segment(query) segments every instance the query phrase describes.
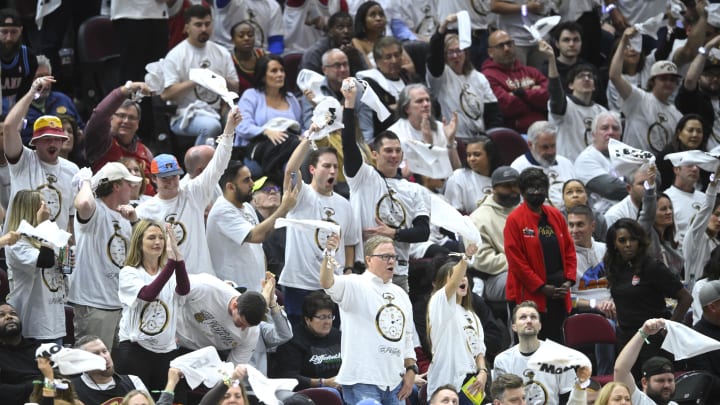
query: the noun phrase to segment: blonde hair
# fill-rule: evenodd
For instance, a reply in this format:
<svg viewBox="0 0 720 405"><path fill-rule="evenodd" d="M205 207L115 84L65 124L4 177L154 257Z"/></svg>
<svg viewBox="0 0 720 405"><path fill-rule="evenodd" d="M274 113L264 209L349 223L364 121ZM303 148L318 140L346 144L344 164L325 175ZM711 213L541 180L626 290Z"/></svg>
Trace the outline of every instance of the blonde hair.
<svg viewBox="0 0 720 405"><path fill-rule="evenodd" d="M121 405L128 405L133 397L138 396L136 395L141 395L147 400L150 405L155 405L155 403L152 397L146 392L142 390L138 390L136 389L127 393L120 404Z"/></svg>
<svg viewBox="0 0 720 405"><path fill-rule="evenodd" d="M623 387L630 395L631 392L629 388L625 383L613 381L608 383L600 390L597 398L595 402L596 405L607 405L613 390L619 386Z"/></svg>
<svg viewBox="0 0 720 405"><path fill-rule="evenodd" d="M143 259L143 252L142 247L144 234L150 227L156 227L160 229L165 240L163 252L159 259L158 265L162 267L167 260L167 254L165 248L167 244L167 238L164 227L158 222L153 220L145 219L141 220L134 226L131 238L129 250L126 257L125 265L135 267L142 265Z"/></svg>
<svg viewBox="0 0 720 405"><path fill-rule="evenodd" d="M35 228L38 224L37 213L41 206L43 201L43 196L39 191L31 190L19 190L13 199L12 206L7 219L8 231L16 231L19 227L23 219ZM34 238L25 238L36 248L40 248L40 242Z"/></svg>

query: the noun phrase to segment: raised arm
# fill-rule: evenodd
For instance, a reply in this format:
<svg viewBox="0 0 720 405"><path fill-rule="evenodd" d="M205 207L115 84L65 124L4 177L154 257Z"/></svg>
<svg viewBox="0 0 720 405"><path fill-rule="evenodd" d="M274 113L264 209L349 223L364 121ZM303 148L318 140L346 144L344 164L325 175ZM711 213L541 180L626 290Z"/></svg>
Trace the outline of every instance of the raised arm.
<svg viewBox="0 0 720 405"><path fill-rule="evenodd" d="M624 100L628 98L632 92L632 86L626 79L622 77L622 72L624 61L624 51L629 42L629 38L637 34L637 30L631 26L624 31L619 44L613 57L609 69L609 77L612 82L618 91L619 95Z"/></svg>
<svg viewBox="0 0 720 405"><path fill-rule="evenodd" d="M246 242L255 243L259 243L263 242L274 228L275 221L279 218L284 217L295 205L297 201L297 196L302 186L301 181L299 181L295 188L292 188L290 182L290 176L285 176L284 183L284 189L282 199L280 205L277 210L256 226L252 228L246 239Z"/></svg>
<svg viewBox="0 0 720 405"><path fill-rule="evenodd" d="M614 381L621 382L629 386L631 396L637 387L631 372L633 366L637 360L640 352L648 336L658 333L665 325L665 319L648 319L638 331L633 336L621 351L616 360L614 370Z"/></svg>
<svg viewBox="0 0 720 405"><path fill-rule="evenodd" d="M362 155L355 139L355 113L354 109L357 92L355 79L351 78L346 78L343 82L341 90L344 97L343 121L344 127L342 130L342 145L344 156L343 164L345 173L348 177L354 177L359 170L363 162Z"/></svg>
<svg viewBox="0 0 720 405"><path fill-rule="evenodd" d="M566 113L567 105L562 80L560 79L553 47L545 41L540 41L539 45L539 50L547 57L548 65L548 75L549 109L552 114L563 115Z"/></svg>
<svg viewBox="0 0 720 405"><path fill-rule="evenodd" d="M704 48L706 49L706 53L700 53L698 52L689 67L683 83L685 90L692 91L697 89L698 80L704 69L708 57L707 52L720 44L720 35L717 35L705 44Z"/></svg>
<svg viewBox="0 0 720 405"><path fill-rule="evenodd" d="M476 244L470 244L466 249L465 256L453 266L452 272L444 287L446 298L448 300L455 296L458 288L462 283L463 280L466 275L468 258L472 258L478 249Z"/></svg>
<svg viewBox="0 0 720 405"><path fill-rule="evenodd" d="M33 82L29 91L21 98L15 104L8 113L4 123L3 141L5 154L9 163L16 163L23 151L23 146L20 131L20 126L27 113L36 93L40 93L48 86L52 85L55 81L52 76L45 76L37 79Z"/></svg>
<svg viewBox="0 0 720 405"><path fill-rule="evenodd" d="M429 73L434 77L439 77L442 75L445 68L444 45L444 41L448 25L457 21L457 17L456 14L449 14L446 18L440 25L430 39L429 44L429 50L426 62Z"/></svg>
<svg viewBox="0 0 720 405"><path fill-rule="evenodd" d="M320 284L323 289L328 289L334 285L334 273L335 261L332 254L337 248L340 242L338 234L332 234L327 238L326 251L326 255L325 253L320 268Z"/></svg>

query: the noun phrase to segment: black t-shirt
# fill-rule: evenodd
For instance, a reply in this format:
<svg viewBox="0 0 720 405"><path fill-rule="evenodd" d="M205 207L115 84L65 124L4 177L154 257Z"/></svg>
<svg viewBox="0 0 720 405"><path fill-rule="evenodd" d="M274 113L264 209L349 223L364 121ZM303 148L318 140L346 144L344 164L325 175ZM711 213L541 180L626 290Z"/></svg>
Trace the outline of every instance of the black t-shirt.
<svg viewBox="0 0 720 405"><path fill-rule="evenodd" d="M640 328L645 320L652 318L668 318L670 313L666 305L665 298L670 297L674 298L683 286L679 278L662 263L653 258L648 257L644 260L642 272L638 276L626 265L621 268L611 284L610 291L617 309L617 319L620 327L626 330L632 330Z"/></svg>
<svg viewBox="0 0 720 405"><path fill-rule="evenodd" d="M562 257L559 246L557 236L552 226L548 223L547 216L542 214L538 223L538 230L539 238L541 243L546 274L546 284L559 286L565 281L563 267Z"/></svg>

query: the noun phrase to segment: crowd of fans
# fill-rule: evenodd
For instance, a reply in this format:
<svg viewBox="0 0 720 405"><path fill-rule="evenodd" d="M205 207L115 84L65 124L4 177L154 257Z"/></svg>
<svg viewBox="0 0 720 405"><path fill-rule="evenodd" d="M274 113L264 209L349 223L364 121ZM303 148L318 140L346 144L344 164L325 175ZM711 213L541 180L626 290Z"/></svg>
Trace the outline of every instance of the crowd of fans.
<svg viewBox="0 0 720 405"><path fill-rule="evenodd" d="M338 0L124 0L76 2L56 0L38 3L30 23L27 5L0 9L0 49L2 93L0 179L5 275L0 284L0 404L260 404L249 375L297 379L296 392L276 392L282 403L361 404L667 404L674 398L676 373L693 369L709 379L686 394L710 403L720 397L720 350L680 359L663 346L669 321L684 323L712 339L720 339L720 214L720 2L709 0L572 0ZM114 89L101 93L95 106L73 89L83 73L80 65L68 76L65 42L79 41L78 26L97 15L109 16L119 57ZM615 330L616 343L582 347L594 366L546 372L528 365L534 353L565 342L568 317L589 313ZM215 386L191 390L174 358L210 346L234 367ZM64 377L46 355L36 351L41 344L64 345L97 354L106 368ZM157 141L159 131L171 133L171 144ZM32 237L32 227L51 233Z"/></svg>

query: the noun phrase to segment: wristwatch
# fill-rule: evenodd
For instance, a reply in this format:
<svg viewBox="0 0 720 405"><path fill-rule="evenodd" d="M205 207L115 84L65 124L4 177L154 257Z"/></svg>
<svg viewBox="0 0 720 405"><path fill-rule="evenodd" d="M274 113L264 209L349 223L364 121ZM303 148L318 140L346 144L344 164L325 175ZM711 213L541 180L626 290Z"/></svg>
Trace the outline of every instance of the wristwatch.
<svg viewBox="0 0 720 405"><path fill-rule="evenodd" d="M697 51L699 55L706 55L707 53L706 47L700 46Z"/></svg>
<svg viewBox="0 0 720 405"><path fill-rule="evenodd" d="M405 367L406 371L410 371L411 369L417 376L419 373L419 369L416 363Z"/></svg>

